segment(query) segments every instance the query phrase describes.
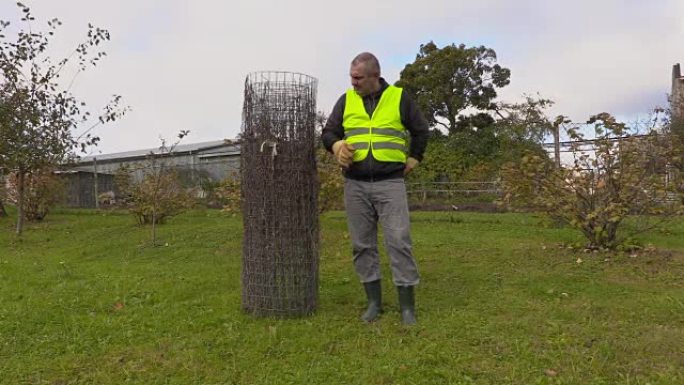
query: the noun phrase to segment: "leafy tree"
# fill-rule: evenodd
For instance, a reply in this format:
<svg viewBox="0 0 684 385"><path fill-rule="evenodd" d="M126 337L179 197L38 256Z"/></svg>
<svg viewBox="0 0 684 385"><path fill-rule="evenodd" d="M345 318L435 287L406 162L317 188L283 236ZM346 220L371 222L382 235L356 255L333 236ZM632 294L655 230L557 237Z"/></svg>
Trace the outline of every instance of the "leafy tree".
<svg viewBox="0 0 684 385"><path fill-rule="evenodd" d="M460 165L460 160L457 153L453 147L451 139L443 135L435 134L440 131L434 131L428 140L427 146L425 150L423 161L407 176L407 181L414 182L430 182L454 180L459 171Z"/></svg>
<svg viewBox="0 0 684 385"><path fill-rule="evenodd" d="M498 118L496 122L496 133L499 139L502 158L499 167L507 162L520 159L526 153L532 152L542 155L546 153L542 145L548 134L553 134L556 145L554 149L555 164L560 166L560 156L559 137L560 127L570 122L564 117L560 116L554 119L550 119L546 110L554 104L552 100L525 95L525 101L518 103L508 103L502 102L498 103L495 113Z"/></svg>
<svg viewBox="0 0 684 385"><path fill-rule="evenodd" d="M497 109L494 100L497 96L496 89L509 85L510 70L497 64L497 58L494 50L483 46L466 48L463 44L457 46L453 44L440 48L432 42L422 44L414 62L405 66L396 85L403 87L416 97L417 102L431 125L444 127L451 133L461 132L468 127L493 124L493 119L489 114L480 113ZM478 111L470 116L461 115L466 110Z"/></svg>
<svg viewBox="0 0 684 385"><path fill-rule="evenodd" d="M527 97L523 103L497 103L494 119L490 116L479 118L481 123L478 128L458 131L447 136L439 134L437 130L433 131L428 143L424 161L410 176L411 180L424 182L468 180L473 181L490 181L498 178L499 170L503 164L517 160L526 153L534 153L541 156L547 154L541 145L545 134L555 125L547 118L545 110L553 103L547 99Z"/></svg>
<svg viewBox="0 0 684 385"><path fill-rule="evenodd" d="M35 19L27 6L18 3L25 29L20 29L16 34L9 30L10 22L0 20L0 170L15 176L17 185L17 235L22 233L24 216L24 196L30 175L64 162L74 156L74 150L96 144L100 139L89 134L94 127L117 119L125 112L125 108L119 108L120 97L115 95L95 121L85 109L85 103L76 99L69 91L74 78L83 71L95 66L106 53L98 49L102 43L110 39L109 31L89 25L87 38L69 55L56 63L46 53L50 42L61 22L57 18L47 22L48 28L46 32L36 30L32 23ZM75 65L75 73L65 87L60 77L67 74L70 64ZM74 135L72 131L84 125L90 125L79 135ZM9 36L17 36L14 40Z"/></svg>
<svg viewBox="0 0 684 385"><path fill-rule="evenodd" d="M546 134L552 131L553 124L546 118L545 110L552 105L552 101L538 97L526 96L524 101L519 103L507 103L496 101L497 90L509 84L510 70L499 65L494 50L482 46L466 48L463 44L458 46L452 44L439 49L432 41L421 46L415 61L405 66L398 84L415 96L417 102L433 128L426 152L425 159L410 177L411 181L427 182L462 181L490 181L497 178L502 164L519 158L528 150L540 155L545 153L541 145ZM446 128L447 135L442 134L439 127Z"/></svg>
<svg viewBox="0 0 684 385"><path fill-rule="evenodd" d="M434 136L429 139L423 162L409 174L409 182L452 182L462 179L463 175L472 167L487 160L496 147L492 146L487 135L482 131L477 132L466 132L445 136Z"/></svg>
<svg viewBox="0 0 684 385"><path fill-rule="evenodd" d="M555 103L553 101L539 97L537 98L529 95L525 95L525 101L520 103L509 103L503 102L497 103L495 113L499 119L497 121L497 130L499 135L506 136L511 140L520 142L527 141L539 143L543 142L547 134L552 132L554 128L554 124L548 117L545 111Z"/></svg>
<svg viewBox="0 0 684 385"><path fill-rule="evenodd" d="M659 221L647 221L651 218L662 220L682 212L681 193L676 183L671 183L673 170L668 165L679 158L678 150L672 145L671 137L655 130L643 136L629 136L629 128L623 123L617 122L610 114L602 113L590 118L587 123L594 126L593 153L587 150L584 134L572 125L566 131L573 142L570 148L574 158L573 164L567 167L555 167L547 157L533 154L523 157L521 161L507 166L503 171L504 200L510 207L523 207L536 209L544 212L556 220L567 223L580 230L588 242L587 247L591 249L603 248L613 249L619 246L630 236L653 228ZM623 225L629 215L638 215L642 221L640 225L632 228Z"/></svg>
<svg viewBox="0 0 684 385"><path fill-rule="evenodd" d="M151 152L145 161L133 167L119 168L116 177L116 184L131 212L136 218L140 225L150 224L152 246L157 246L157 225L162 223L168 218L180 214L192 206L193 199L183 186L177 171L170 165L169 158L173 153L176 147L190 131L183 130L178 135L178 140L169 146L163 138L158 153Z"/></svg>

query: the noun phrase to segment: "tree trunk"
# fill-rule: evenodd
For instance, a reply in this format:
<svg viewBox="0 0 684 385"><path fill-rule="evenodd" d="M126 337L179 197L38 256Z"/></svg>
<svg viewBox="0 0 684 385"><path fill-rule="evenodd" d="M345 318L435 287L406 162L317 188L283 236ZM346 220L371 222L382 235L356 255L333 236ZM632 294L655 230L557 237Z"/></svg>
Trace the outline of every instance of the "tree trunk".
<svg viewBox="0 0 684 385"><path fill-rule="evenodd" d="M8 215L5 208L3 203L2 200L3 195L0 193L0 217L7 217ZM5 179L3 174L0 170L0 192L3 192L6 186L5 183Z"/></svg>
<svg viewBox="0 0 684 385"><path fill-rule="evenodd" d="M95 209L99 209L99 201L98 180L98 176L97 161L96 157L93 157L93 163L94 171L93 175L94 185Z"/></svg>
<svg viewBox="0 0 684 385"><path fill-rule="evenodd" d="M153 203L152 222L152 246L156 248L156 202Z"/></svg>
<svg viewBox="0 0 684 385"><path fill-rule="evenodd" d="M17 211L17 217L16 234L21 235L23 230L24 216L24 205L25 183L25 173L20 171L17 174L17 190L18 194Z"/></svg>
<svg viewBox="0 0 684 385"><path fill-rule="evenodd" d="M554 138L554 158L555 162L554 162L556 169L560 169L561 164L560 157L560 136L559 127L557 124L554 128L553 134Z"/></svg>

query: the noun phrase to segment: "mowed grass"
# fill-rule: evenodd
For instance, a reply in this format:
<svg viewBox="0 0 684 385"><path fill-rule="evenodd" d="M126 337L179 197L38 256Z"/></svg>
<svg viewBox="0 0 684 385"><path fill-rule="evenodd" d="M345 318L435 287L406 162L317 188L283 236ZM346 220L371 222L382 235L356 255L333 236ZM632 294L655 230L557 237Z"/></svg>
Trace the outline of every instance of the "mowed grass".
<svg viewBox="0 0 684 385"><path fill-rule="evenodd" d="M657 251L635 255L610 253L582 254L557 245L582 241L577 232L549 226L532 214L412 213L414 247L423 279L417 290L418 325L408 328L400 326L396 295L383 253L385 313L380 321L369 325L358 321L366 300L352 268L344 212L325 213L321 222L320 304L314 316L297 319L259 319L243 314L240 309L241 219L212 211L196 211L179 216L158 229L162 247L149 247L150 229L138 227L130 215L66 210L51 214L44 223L30 225L21 239L12 234L13 218L0 218L0 384L534 384L684 384L684 224L677 223L640 241L655 244Z"/></svg>

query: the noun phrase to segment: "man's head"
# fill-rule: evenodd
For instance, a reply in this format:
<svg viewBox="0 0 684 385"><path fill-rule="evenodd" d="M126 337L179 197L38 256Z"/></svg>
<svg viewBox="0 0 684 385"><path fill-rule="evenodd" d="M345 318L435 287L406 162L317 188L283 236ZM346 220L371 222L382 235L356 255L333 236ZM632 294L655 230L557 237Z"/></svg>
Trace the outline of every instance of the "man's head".
<svg viewBox="0 0 684 385"><path fill-rule="evenodd" d="M354 89L360 96L365 96L377 91L380 89L380 66L376 57L372 53L364 52L356 56L351 62L350 71L351 82Z"/></svg>

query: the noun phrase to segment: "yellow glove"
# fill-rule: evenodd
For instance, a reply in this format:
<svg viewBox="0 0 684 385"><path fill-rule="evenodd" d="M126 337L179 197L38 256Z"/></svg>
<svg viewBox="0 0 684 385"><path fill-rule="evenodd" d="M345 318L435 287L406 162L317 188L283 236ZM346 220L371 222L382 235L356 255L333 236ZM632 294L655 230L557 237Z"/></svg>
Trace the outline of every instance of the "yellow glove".
<svg viewBox="0 0 684 385"><path fill-rule="evenodd" d="M414 158L410 157L408 157L406 163L404 171L404 175L406 175L410 173L419 163L419 161Z"/></svg>
<svg viewBox="0 0 684 385"><path fill-rule="evenodd" d="M353 155L354 149L352 145L348 143L344 140L339 140L333 144L332 148L334 156L338 163L343 167L347 168L352 164L353 160Z"/></svg>

